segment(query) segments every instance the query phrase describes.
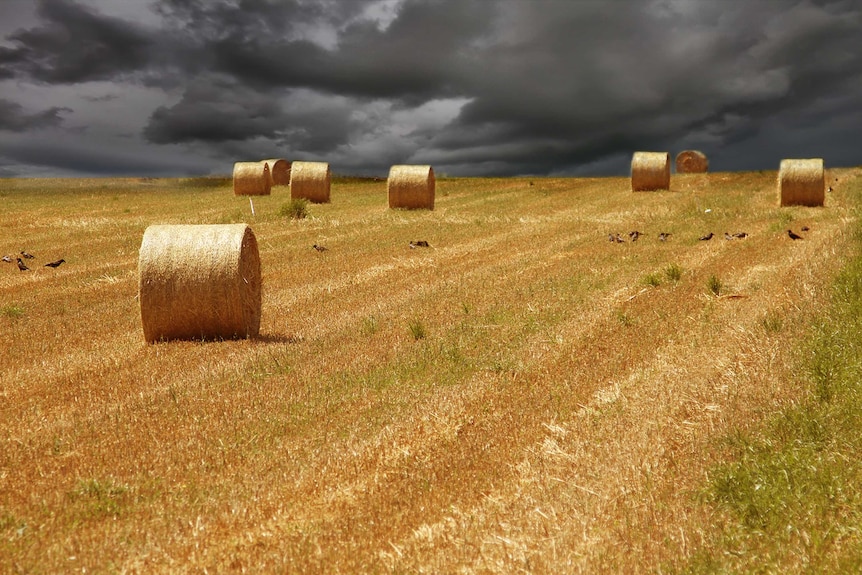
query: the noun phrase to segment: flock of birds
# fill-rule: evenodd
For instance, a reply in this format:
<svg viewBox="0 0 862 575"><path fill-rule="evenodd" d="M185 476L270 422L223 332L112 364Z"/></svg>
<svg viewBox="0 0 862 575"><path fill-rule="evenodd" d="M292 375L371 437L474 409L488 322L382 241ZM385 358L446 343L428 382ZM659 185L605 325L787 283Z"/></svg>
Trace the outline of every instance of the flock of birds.
<svg viewBox="0 0 862 575"><path fill-rule="evenodd" d="M743 239L747 238L749 234L745 232L737 232L732 234L728 232L724 232L724 240L730 240ZM626 241L620 233L608 233L608 241L612 243L625 243ZM631 242L636 242L645 233L635 230L627 234ZM786 231L790 240L799 240L804 238L790 229L787 229ZM658 234L658 239L663 242L667 241L672 234L667 232L662 232ZM716 235L712 232L697 238L701 241L709 241ZM809 231L809 227L803 226L800 231Z"/></svg>
<svg viewBox="0 0 862 575"><path fill-rule="evenodd" d="M17 260L18 269L22 272L29 271L31 270L22 259L22 258L30 260L35 259L35 256L23 250L13 260L13 256L5 255L0 259L5 263L12 263ZM44 267L56 268L65 263L65 259L62 258L55 261L44 264Z"/></svg>
<svg viewBox="0 0 862 575"><path fill-rule="evenodd" d="M428 241L422 240L416 241L409 241L409 249L414 249L418 247L424 247L426 248L431 247ZM311 247L315 250L319 252L323 252L329 250L324 245L315 244Z"/></svg>

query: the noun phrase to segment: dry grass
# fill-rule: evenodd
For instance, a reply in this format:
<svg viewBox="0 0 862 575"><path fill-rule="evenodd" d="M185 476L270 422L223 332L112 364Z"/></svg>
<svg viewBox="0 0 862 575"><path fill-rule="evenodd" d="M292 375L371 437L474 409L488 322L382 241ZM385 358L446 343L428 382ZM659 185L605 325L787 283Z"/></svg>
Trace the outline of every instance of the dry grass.
<svg viewBox="0 0 862 575"><path fill-rule="evenodd" d="M10 572L175 572L604 572L682 568L709 538L710 511L692 496L724 453L715 444L729 429L750 427L797 396L789 348L823 300L824 288L842 261L854 215L845 190L860 187L859 170L829 171L841 179L827 209L775 208L774 173L711 174L680 182L686 194L631 195L629 178L564 179L440 179L436 211L389 211L380 205L384 182L335 183L338 202L320 205L304 220L288 220L278 215L278 197L255 198L256 216L226 188L171 187L170 181L4 180L0 252L32 251L37 257L31 273L0 263L0 307L13 305L17 313L0 315L0 343L8 358L0 367L0 566ZM259 245L265 286L259 339L147 346L141 338L137 302L137 252L144 229L151 224L241 223L253 225ZM698 242L699 234L748 231L746 240ZM609 243L606 235L633 229L646 233L637 243ZM792 242L783 233L789 221L812 228L803 242ZM645 286L641 278L674 268L673 280ZM703 287L711 275L722 279L724 297L714 297ZM781 330L764 330L764 318L780 318ZM68 262L56 270L37 265L60 257ZM409 249L412 240L427 240L431 249ZM668 242L657 241L659 231L673 234Z"/></svg>

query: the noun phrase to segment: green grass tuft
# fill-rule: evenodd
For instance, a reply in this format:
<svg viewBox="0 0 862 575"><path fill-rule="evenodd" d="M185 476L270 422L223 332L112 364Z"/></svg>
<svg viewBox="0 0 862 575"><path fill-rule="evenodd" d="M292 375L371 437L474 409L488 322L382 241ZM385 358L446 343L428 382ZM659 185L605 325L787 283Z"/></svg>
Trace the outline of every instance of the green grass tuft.
<svg viewBox="0 0 862 575"><path fill-rule="evenodd" d="M282 205L279 211L279 215L283 217L289 217L292 219L305 219L308 215L308 200L301 198L294 198L287 204Z"/></svg>
<svg viewBox="0 0 862 575"><path fill-rule="evenodd" d="M426 329L424 325L419 319L410 320L408 327L411 335L413 339L417 341L426 338L427 334Z"/></svg>
<svg viewBox="0 0 862 575"><path fill-rule="evenodd" d="M678 265L674 263L669 265L665 270L665 275L669 281L676 282L680 281L682 277L682 268Z"/></svg>
<svg viewBox="0 0 862 575"><path fill-rule="evenodd" d="M13 304L9 304L0 308L0 315L14 319L22 317L25 313L24 308L18 304L14 303Z"/></svg>
<svg viewBox="0 0 862 575"><path fill-rule="evenodd" d="M721 294L723 287L721 280L715 275L711 275L707 282L707 288L713 295L717 296Z"/></svg>

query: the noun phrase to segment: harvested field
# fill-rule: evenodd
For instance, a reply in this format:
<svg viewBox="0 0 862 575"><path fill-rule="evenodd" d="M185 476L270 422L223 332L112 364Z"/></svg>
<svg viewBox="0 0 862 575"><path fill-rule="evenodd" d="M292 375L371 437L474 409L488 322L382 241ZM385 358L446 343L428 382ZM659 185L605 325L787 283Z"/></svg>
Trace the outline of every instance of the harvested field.
<svg viewBox="0 0 862 575"><path fill-rule="evenodd" d="M0 497L0 571L39 573L73 572L464 572L591 573L629 571L636 556L644 571L682 569L709 537L712 510L696 497L708 470L722 460L721 442L729 431L751 427L800 394L794 349L850 246L862 170L829 169L827 179L839 178L825 208L775 206L776 171L675 176L670 191L633 195L629 177L580 179L437 179L434 211L386 210L385 181L332 180L331 203L312 205L306 219L279 217L279 196L254 197L256 217L230 187L174 180L0 180L0 255L29 251L31 272L0 262ZM248 223L258 239L263 287L260 337L247 340L145 344L136 297L138 251L145 228L153 224L216 224ZM809 228L801 242L788 239L788 229ZM764 329L765 319L779 317L783 329ZM706 288L712 276L722 280L720 294ZM67 262L55 270L40 265L62 257ZM746 239L723 240L723 233L747 232ZM644 232L635 243L626 234Z"/></svg>

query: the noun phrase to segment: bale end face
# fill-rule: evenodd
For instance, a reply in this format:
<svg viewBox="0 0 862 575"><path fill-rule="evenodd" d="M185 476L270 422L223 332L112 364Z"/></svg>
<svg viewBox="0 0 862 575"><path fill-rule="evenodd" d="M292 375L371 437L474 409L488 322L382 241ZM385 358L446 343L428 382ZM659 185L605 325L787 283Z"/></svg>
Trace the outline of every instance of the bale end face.
<svg viewBox="0 0 862 575"><path fill-rule="evenodd" d="M433 169L430 165L396 165L391 167L387 182L387 189L389 208L394 209L424 209L433 210L436 192L436 181Z"/></svg>
<svg viewBox="0 0 862 575"><path fill-rule="evenodd" d="M223 339L253 337L259 334L261 310L261 275L257 242L253 232L246 224L225 225L156 225L148 227L144 234L139 255L139 300L144 337L147 342L178 339Z"/></svg>
<svg viewBox="0 0 862 575"><path fill-rule="evenodd" d="M699 151L695 150L686 150L678 154L675 162L676 168L676 172L681 174L686 173L707 173L709 164L706 155Z"/></svg>
<svg viewBox="0 0 862 575"><path fill-rule="evenodd" d="M631 168L632 191L668 190L670 186L670 155L666 152L635 152L632 159Z"/></svg>
<svg viewBox="0 0 862 575"><path fill-rule="evenodd" d="M823 159L785 159L781 161L778 177L779 206L806 206L815 207L824 205L825 197L825 180Z"/></svg>

